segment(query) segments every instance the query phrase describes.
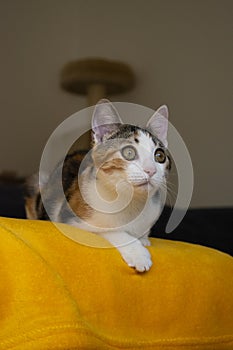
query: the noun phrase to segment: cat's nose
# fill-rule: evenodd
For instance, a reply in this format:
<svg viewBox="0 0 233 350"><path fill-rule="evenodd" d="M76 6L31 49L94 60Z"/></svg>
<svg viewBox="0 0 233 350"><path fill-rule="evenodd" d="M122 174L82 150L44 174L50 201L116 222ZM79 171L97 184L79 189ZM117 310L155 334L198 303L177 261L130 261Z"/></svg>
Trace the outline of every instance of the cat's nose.
<svg viewBox="0 0 233 350"><path fill-rule="evenodd" d="M156 172L156 168L152 167L144 169L145 173L149 175L149 177L152 177Z"/></svg>

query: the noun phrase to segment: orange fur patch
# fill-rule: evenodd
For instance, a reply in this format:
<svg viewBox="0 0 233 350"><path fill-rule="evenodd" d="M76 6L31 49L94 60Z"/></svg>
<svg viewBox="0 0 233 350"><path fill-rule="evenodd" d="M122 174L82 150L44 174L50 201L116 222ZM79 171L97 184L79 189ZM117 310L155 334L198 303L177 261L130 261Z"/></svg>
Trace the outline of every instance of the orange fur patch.
<svg viewBox="0 0 233 350"><path fill-rule="evenodd" d="M116 159L113 159L104 163L104 165L100 168L104 171L110 174L111 174L116 170L122 170L126 169L126 162L123 160L119 158L114 158Z"/></svg>
<svg viewBox="0 0 233 350"><path fill-rule="evenodd" d="M72 190L71 188L70 193L72 193L72 195L69 201L69 204L74 213L83 220L88 218L92 215L93 211L93 210L84 200L81 194L79 187L78 181L75 181L73 185L72 186Z"/></svg>

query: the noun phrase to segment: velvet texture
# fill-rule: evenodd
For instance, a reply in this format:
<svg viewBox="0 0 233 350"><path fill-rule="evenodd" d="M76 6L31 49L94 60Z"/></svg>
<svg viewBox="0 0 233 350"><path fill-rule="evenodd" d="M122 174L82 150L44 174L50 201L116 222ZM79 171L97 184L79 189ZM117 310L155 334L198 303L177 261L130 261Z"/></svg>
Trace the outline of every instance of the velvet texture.
<svg viewBox="0 0 233 350"><path fill-rule="evenodd" d="M117 250L113 248L95 248L87 245L102 246L108 245L101 237L61 224L56 227L53 223L47 222L0 218L0 349L32 350L108 349L188 350L193 349L233 349L233 258L215 250L191 244L157 239L151 239L152 245L149 249L154 263L150 271L143 274L137 273L123 262ZM74 242L60 232L65 230L67 234L81 236L80 240L86 239L86 245Z"/></svg>

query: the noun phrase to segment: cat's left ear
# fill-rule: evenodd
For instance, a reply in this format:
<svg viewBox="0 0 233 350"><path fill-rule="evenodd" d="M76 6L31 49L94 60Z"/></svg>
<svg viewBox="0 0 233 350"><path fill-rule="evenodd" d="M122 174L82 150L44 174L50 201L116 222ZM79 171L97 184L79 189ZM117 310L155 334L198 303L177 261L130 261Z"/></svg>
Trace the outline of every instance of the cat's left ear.
<svg viewBox="0 0 233 350"><path fill-rule="evenodd" d="M110 101L106 99L102 99L96 104L94 112L92 118L92 123L93 137L95 142L102 142L104 138L105 135L108 135L117 130L120 124L122 124L122 121L117 111L113 105Z"/></svg>
<svg viewBox="0 0 233 350"><path fill-rule="evenodd" d="M168 123L168 108L166 105L162 105L152 116L149 120L146 126L148 130L160 140L166 148L168 145L167 139Z"/></svg>

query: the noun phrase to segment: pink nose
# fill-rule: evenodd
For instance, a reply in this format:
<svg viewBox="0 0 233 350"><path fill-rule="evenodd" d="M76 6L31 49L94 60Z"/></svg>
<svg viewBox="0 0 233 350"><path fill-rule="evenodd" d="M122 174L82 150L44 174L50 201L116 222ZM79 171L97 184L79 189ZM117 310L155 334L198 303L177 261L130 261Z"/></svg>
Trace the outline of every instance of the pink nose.
<svg viewBox="0 0 233 350"><path fill-rule="evenodd" d="M149 177L152 177L156 172L156 168L152 167L154 168L150 168L144 169L145 173L149 175Z"/></svg>

